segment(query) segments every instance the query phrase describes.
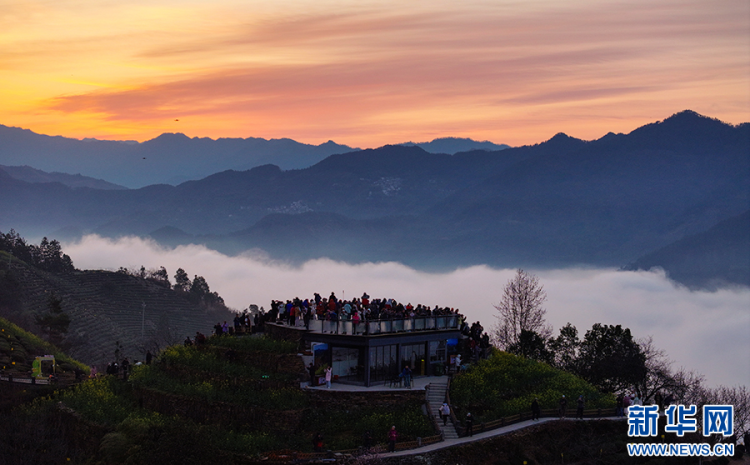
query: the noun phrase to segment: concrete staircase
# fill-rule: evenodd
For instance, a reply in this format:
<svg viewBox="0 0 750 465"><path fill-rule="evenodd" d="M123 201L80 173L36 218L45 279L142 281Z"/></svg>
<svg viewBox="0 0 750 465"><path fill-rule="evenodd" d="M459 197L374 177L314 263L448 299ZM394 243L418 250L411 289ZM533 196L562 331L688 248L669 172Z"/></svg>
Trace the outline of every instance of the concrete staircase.
<svg viewBox="0 0 750 465"><path fill-rule="evenodd" d="M457 439L458 435L449 418L447 425L443 427L443 423L440 419L439 409L445 400L448 386L448 377L443 377L430 383L427 395L427 399L430 411L437 421L437 423L441 429L444 439Z"/></svg>

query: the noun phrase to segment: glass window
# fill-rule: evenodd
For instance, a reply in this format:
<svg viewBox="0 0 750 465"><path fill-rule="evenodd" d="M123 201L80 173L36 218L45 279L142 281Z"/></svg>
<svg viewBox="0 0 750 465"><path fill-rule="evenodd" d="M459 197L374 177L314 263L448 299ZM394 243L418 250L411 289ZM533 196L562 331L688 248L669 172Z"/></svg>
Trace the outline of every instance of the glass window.
<svg viewBox="0 0 750 465"><path fill-rule="evenodd" d="M362 371L363 364L360 359L360 349L353 348L333 347L332 352L332 374L337 376L341 379L354 380L362 380Z"/></svg>
<svg viewBox="0 0 750 465"><path fill-rule="evenodd" d="M370 347L370 378L371 382L378 381L385 381L394 377L400 372L396 358L396 345L385 345L387 346Z"/></svg>
<svg viewBox="0 0 750 465"><path fill-rule="evenodd" d="M399 368L403 369L404 366L409 365L415 375L418 374L424 374L425 343L421 343L417 344L406 344L401 346L401 363Z"/></svg>

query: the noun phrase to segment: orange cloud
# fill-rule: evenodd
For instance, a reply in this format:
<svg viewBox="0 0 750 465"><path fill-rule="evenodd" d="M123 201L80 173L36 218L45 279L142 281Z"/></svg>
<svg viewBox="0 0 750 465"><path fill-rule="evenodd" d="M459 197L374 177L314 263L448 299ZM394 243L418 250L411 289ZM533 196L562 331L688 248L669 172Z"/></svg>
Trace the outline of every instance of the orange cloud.
<svg viewBox="0 0 750 465"><path fill-rule="evenodd" d="M535 143L561 130L582 138L596 138L611 130L624 132L687 108L735 123L748 120L750 69L748 35L750 7L743 1L728 0L709 4L695 1L536 3L518 5L434 2L428 6L388 7L373 5L334 10L299 2L290 11L234 12L220 3L210 19L193 23L187 14L171 37L169 24L159 31L140 31L142 38L121 39L122 31L114 30L102 43L128 45L117 53L117 61L64 82L100 82L102 87L68 87L39 97L34 112L46 121L59 120L57 128L74 127L74 120L86 121L72 131L81 135L126 134L142 140L175 129L201 136L290 137L314 143L332 139L360 147L449 135L466 136L513 144ZM21 68L28 57L12 55L12 65ZM77 51L86 46L78 36L69 39ZM59 59L77 60L58 49ZM26 44L28 51L42 48ZM82 67L96 68L84 60Z"/></svg>

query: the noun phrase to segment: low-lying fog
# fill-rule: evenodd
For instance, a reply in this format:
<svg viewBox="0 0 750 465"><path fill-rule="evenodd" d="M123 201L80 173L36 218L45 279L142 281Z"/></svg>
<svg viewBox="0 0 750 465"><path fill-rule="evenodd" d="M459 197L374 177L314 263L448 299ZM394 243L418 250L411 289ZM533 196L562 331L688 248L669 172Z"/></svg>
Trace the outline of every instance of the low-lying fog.
<svg viewBox="0 0 750 465"><path fill-rule="evenodd" d="M318 292L325 297L333 291L338 297L351 298L366 292L373 298L390 297L406 303L456 307L472 322L479 320L487 331L496 323L494 305L499 302L504 285L516 271L477 266L440 274L423 273L397 263L385 263L352 265L324 259L307 262L301 266L289 266L250 256L229 257L201 246L192 246L164 249L152 242L138 238L106 239L96 236L87 236L82 241L63 245L79 269L153 268L166 267L172 281L176 270L181 267L191 276L200 275L205 277L212 291L217 291L230 307L241 310L253 303L268 309L271 299L307 298ZM547 293L547 319L554 327L554 335L569 321L576 326L581 337L594 323L617 324L630 328L636 338L652 336L657 347L664 349L675 362L675 367L682 366L705 374L708 385L750 385L750 288L728 289L712 292L695 292L674 285L660 272L622 272L611 269L562 269L558 270L529 270L538 276Z"/></svg>

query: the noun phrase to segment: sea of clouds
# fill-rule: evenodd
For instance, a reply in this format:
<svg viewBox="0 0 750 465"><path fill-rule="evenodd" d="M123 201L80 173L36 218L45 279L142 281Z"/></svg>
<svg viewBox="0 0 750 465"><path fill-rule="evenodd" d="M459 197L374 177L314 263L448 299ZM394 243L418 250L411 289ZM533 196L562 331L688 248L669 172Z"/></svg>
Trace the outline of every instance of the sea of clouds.
<svg viewBox="0 0 750 465"><path fill-rule="evenodd" d="M322 258L294 266L261 258L256 254L228 256L199 245L182 246L172 249L163 248L152 241L131 237L114 240L90 235L77 242L63 245L78 269L158 268L164 266L172 278L177 268L183 268L191 278L196 274L205 277L211 288L222 296L229 307L241 310L252 304L268 308L272 299L309 298L316 291L325 297L334 291L339 298L360 297L364 291L374 298L391 297L399 301L458 308L470 322L481 321L486 331L495 325L497 312L493 306L499 302L504 286L516 271L511 269L495 269L485 266L462 268L449 273L425 273L398 263L380 263L348 264ZM683 367L705 374L708 385L750 385L750 288L725 289L714 292L692 291L674 284L660 272L625 272L612 269L559 269L555 270L527 270L537 275L547 293L547 321L554 326L554 335L568 322L576 326L581 337L594 323L617 324L630 328L636 339L652 336L656 346L666 351L676 367Z"/></svg>

